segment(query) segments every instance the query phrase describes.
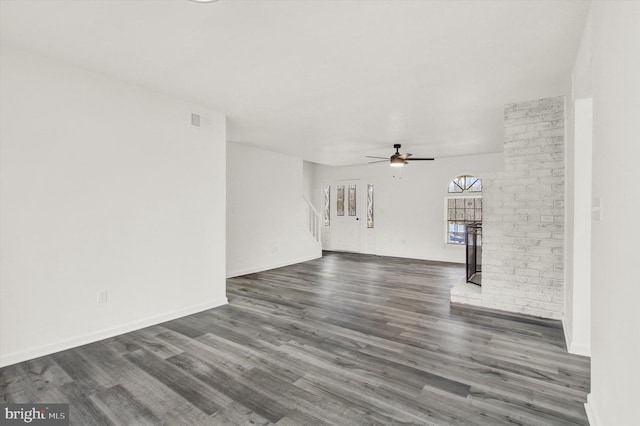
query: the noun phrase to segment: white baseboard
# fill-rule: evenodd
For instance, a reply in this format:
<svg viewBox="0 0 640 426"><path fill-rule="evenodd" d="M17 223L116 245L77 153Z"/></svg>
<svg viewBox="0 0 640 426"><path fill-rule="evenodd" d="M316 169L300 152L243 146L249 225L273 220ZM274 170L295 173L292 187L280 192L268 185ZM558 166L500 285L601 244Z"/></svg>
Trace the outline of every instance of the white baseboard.
<svg viewBox="0 0 640 426"><path fill-rule="evenodd" d="M229 278L255 273L278 268L287 266L308 261L316 259L322 257L321 249L318 254L290 260L273 264L252 267L238 270L230 272L228 270L226 277Z"/></svg>
<svg viewBox="0 0 640 426"><path fill-rule="evenodd" d="M414 256L410 255L387 252L382 250L374 249L370 250L364 249L358 252L352 252L350 253L367 254L384 257L392 257L406 259L410 259L432 261L436 262L451 263L463 265L465 264L465 260L461 261L459 256L453 257L446 257L432 256L428 257L420 256ZM322 250L328 251L343 252L348 252L334 248L329 244L323 244Z"/></svg>
<svg viewBox="0 0 640 426"><path fill-rule="evenodd" d="M584 405L588 420L590 426L605 426L599 415L597 411L593 402L593 397L590 392L587 396L587 401Z"/></svg>
<svg viewBox="0 0 640 426"><path fill-rule="evenodd" d="M568 351L571 353L571 334L564 317L563 317L561 321L563 329L564 339L565 337L565 343Z"/></svg>
<svg viewBox="0 0 640 426"><path fill-rule="evenodd" d="M577 343L573 341L572 336L567 326L564 317L562 323L565 340L568 352L572 354L590 357L591 355L591 348L587 345L582 345Z"/></svg>
<svg viewBox="0 0 640 426"><path fill-rule="evenodd" d="M10 365L80 346L133 331L192 314L224 305L228 304L227 297L214 300L205 303L192 306L187 308L152 316L113 327L100 330L83 335L74 337L58 342L52 344L48 344L12 353L0 355L0 367L4 367Z"/></svg>
<svg viewBox="0 0 640 426"><path fill-rule="evenodd" d="M591 356L591 352L590 347L589 347L585 345L580 345L573 343L568 348L568 352L575 355L579 355L589 357Z"/></svg>

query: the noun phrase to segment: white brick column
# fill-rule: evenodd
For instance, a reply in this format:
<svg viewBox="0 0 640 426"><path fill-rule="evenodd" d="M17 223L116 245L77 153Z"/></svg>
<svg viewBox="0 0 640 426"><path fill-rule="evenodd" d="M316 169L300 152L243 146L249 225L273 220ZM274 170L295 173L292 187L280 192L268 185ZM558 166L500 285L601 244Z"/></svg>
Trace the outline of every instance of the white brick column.
<svg viewBox="0 0 640 426"><path fill-rule="evenodd" d="M564 187L564 97L557 97L506 105L504 120L504 141L505 171L483 177L483 232L482 285L480 297L469 297L458 287L452 294L452 302L470 303L492 308L550 318L561 319L563 311Z"/></svg>

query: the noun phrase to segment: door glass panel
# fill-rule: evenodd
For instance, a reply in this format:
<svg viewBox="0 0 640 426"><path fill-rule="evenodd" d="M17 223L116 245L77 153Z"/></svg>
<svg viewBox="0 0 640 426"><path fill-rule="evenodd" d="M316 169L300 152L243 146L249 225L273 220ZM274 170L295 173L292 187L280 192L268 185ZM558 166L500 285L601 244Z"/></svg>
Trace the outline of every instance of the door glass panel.
<svg viewBox="0 0 640 426"><path fill-rule="evenodd" d="M348 199L348 212L349 216L356 216L356 186L355 184L351 184L350 186L349 184Z"/></svg>
<svg viewBox="0 0 640 426"><path fill-rule="evenodd" d="M337 188L337 199L336 203L337 209L337 216L344 216L344 195L345 189L344 185L338 185Z"/></svg>

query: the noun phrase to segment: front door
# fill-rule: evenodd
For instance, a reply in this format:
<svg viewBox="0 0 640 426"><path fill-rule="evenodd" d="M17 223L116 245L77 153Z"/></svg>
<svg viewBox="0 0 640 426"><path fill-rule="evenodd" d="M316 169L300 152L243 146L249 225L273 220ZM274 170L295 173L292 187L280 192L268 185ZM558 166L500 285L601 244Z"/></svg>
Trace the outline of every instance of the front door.
<svg viewBox="0 0 640 426"><path fill-rule="evenodd" d="M362 198L360 180L342 180L334 182L335 199L335 203L332 209L332 223L333 227L332 234L332 249L339 251L361 252L361 230L363 226L362 216L364 212L364 207L360 201Z"/></svg>

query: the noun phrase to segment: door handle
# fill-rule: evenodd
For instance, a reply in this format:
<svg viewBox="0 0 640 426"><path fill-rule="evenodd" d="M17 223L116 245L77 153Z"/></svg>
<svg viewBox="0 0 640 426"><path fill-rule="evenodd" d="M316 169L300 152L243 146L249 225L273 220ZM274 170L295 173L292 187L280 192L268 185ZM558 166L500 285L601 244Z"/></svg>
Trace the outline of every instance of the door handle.
<svg viewBox="0 0 640 426"><path fill-rule="evenodd" d="M359 218L356 218L356 220L359 220Z"/></svg>

